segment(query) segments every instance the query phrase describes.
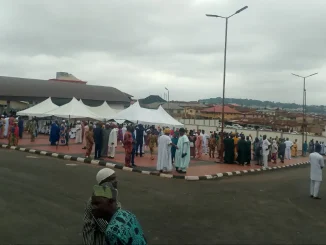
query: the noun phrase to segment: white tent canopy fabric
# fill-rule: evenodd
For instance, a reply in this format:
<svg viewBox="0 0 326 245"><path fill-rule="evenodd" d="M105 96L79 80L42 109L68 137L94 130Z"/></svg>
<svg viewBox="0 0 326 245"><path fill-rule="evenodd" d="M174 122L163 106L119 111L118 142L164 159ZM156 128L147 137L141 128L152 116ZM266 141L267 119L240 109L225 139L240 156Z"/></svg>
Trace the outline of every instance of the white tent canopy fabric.
<svg viewBox="0 0 326 245"><path fill-rule="evenodd" d="M148 124L154 124L164 126L183 126L183 124L179 122L169 115L163 108L155 110L151 109L148 109L140 107L139 102L137 102L132 105L124 110L120 112L113 118L111 119L120 120L127 120L135 123Z"/></svg>
<svg viewBox="0 0 326 245"><path fill-rule="evenodd" d="M38 104L37 104L34 106L21 111L17 112L17 115L22 116L28 116L39 117L43 117L44 113L48 112L49 110L53 110L59 108L59 106L55 105L52 101L51 97L49 97L49 98Z"/></svg>
<svg viewBox="0 0 326 245"><path fill-rule="evenodd" d="M162 121L163 119L167 125L171 125L176 127L180 126L178 127L182 127L185 125L181 123L175 119L169 114L165 111L163 107L160 105L157 111L162 117Z"/></svg>
<svg viewBox="0 0 326 245"><path fill-rule="evenodd" d="M100 117L99 116L91 111L82 103L75 98L73 96L73 99L68 103L57 108L53 110L48 111L42 115L44 116L42 117L50 116L54 116L62 118L70 118L74 119L81 118L86 118L97 119Z"/></svg>
<svg viewBox="0 0 326 245"><path fill-rule="evenodd" d="M98 115L98 118L105 119L110 119L116 116L117 112L117 111L113 109L108 105L106 101L104 101L102 105L95 107L88 106L84 104L82 100L80 100L80 104L81 103L86 107L92 112L97 115Z"/></svg>

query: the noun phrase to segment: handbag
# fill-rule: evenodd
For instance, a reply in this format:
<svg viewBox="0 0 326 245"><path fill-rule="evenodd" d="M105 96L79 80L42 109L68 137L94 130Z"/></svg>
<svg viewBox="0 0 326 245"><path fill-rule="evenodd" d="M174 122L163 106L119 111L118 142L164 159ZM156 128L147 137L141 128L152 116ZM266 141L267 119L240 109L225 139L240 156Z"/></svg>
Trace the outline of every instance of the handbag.
<svg viewBox="0 0 326 245"><path fill-rule="evenodd" d="M194 147L194 142L190 142L190 147Z"/></svg>

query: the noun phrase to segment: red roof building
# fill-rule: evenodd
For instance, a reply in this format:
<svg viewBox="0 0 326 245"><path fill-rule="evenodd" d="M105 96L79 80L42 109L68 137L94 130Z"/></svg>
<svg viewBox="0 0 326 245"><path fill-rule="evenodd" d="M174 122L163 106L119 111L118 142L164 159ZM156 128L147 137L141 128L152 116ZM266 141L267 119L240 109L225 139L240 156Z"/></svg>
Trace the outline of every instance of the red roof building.
<svg viewBox="0 0 326 245"><path fill-rule="evenodd" d="M218 105L215 106L201 110L201 112L206 113L222 113L222 106ZM228 106L224 106L224 113L233 114L240 114L242 113Z"/></svg>

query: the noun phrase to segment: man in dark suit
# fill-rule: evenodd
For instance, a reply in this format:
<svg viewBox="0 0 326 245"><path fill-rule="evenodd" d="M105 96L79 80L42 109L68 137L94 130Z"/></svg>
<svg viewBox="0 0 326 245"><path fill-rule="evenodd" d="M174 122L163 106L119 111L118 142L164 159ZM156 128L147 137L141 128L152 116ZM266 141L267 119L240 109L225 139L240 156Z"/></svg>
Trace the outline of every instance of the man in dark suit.
<svg viewBox="0 0 326 245"><path fill-rule="evenodd" d="M96 127L93 131L94 135L95 151L95 155L94 159L100 159L101 155L102 144L103 138L102 124L97 122Z"/></svg>

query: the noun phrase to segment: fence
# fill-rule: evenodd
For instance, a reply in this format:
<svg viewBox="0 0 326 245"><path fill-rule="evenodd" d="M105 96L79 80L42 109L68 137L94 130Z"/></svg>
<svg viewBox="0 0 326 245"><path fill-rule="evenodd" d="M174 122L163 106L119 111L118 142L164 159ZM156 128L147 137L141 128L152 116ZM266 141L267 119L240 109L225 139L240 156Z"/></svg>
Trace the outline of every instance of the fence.
<svg viewBox="0 0 326 245"><path fill-rule="evenodd" d="M225 128L224 131L227 132L235 132L242 133L246 136L247 136L251 135L253 138L261 136L266 135L269 140L270 137L274 138L278 137L279 138L289 138L293 143L296 139L297 140L298 150L302 151L302 134L294 134L282 132L255 130L245 130L241 129L237 130L228 128ZM220 131L221 129L222 128L218 128L219 122L219 120L215 120L213 119L209 120L199 119L179 119L180 122L184 124L185 128L189 130L205 130L205 132L216 131ZM313 138L314 142L322 142L326 143L326 137L320 136L316 136L308 135L307 138L307 143L309 143Z"/></svg>

